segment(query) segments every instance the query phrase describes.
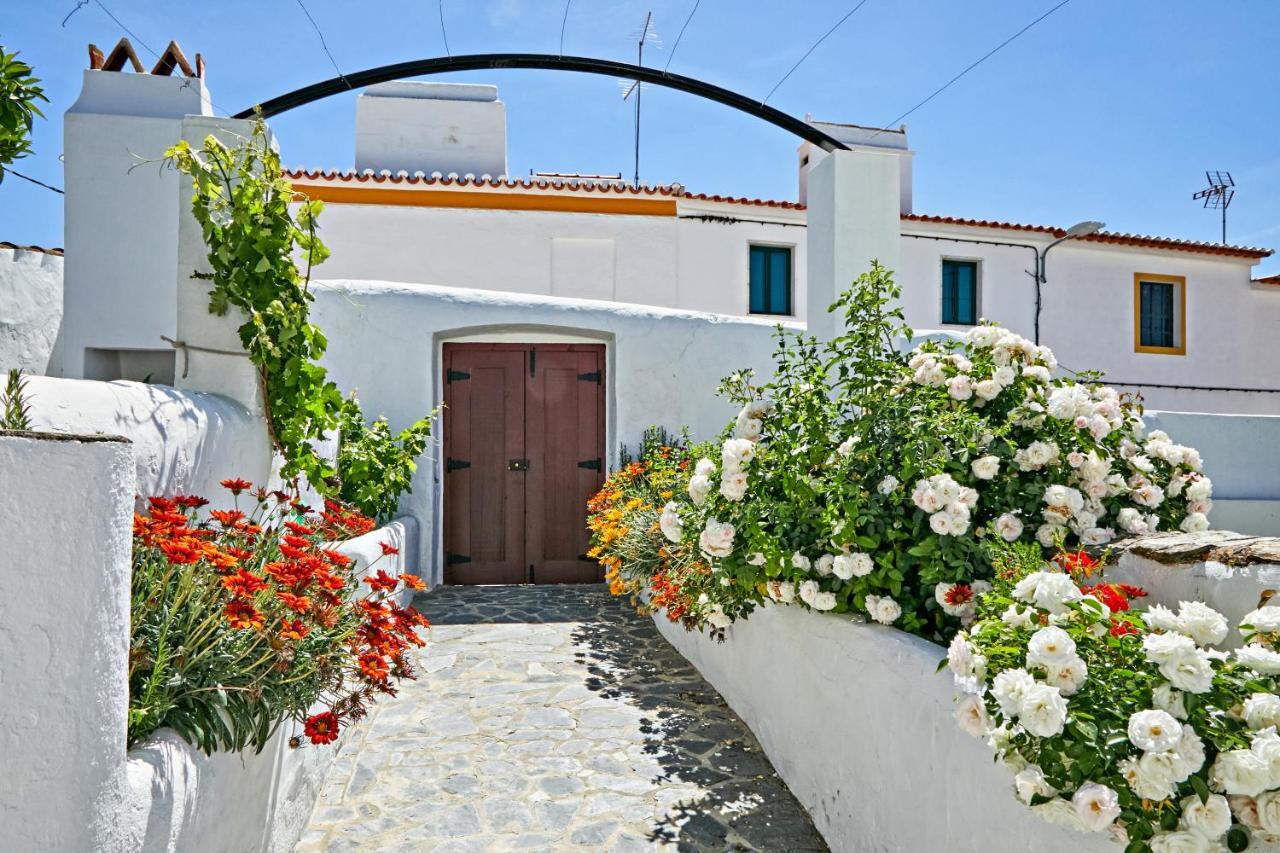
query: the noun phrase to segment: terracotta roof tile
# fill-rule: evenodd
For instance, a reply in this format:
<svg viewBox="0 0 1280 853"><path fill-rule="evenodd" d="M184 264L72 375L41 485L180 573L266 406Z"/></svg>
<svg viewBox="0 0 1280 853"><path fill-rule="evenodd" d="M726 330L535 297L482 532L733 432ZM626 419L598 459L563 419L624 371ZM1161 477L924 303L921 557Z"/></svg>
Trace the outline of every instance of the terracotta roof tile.
<svg viewBox="0 0 1280 853"><path fill-rule="evenodd" d="M1280 286L1280 274L1277 274L1256 279L1255 278L1252 283L1265 285Z"/></svg>
<svg viewBox="0 0 1280 853"><path fill-rule="evenodd" d="M1105 231L1079 238L1083 241L1209 254L1259 259L1267 257L1274 253L1270 249L1236 246L1180 239L1108 232ZM1047 234L1056 237L1065 236L1067 230L1053 226L1021 224L990 220L980 220L918 214L903 214L901 219L908 221L966 226Z"/></svg>
<svg viewBox="0 0 1280 853"><path fill-rule="evenodd" d="M805 210L807 205L797 202L790 201L728 196L712 194L684 192L683 197L692 200L722 203L772 207L784 209Z"/></svg>
<svg viewBox="0 0 1280 853"><path fill-rule="evenodd" d="M65 251L61 248L48 248L32 245L20 245L5 241L0 241L0 249L6 249L18 251L26 251L37 252L57 256L63 256Z"/></svg>
<svg viewBox="0 0 1280 853"><path fill-rule="evenodd" d="M637 187L620 182L583 179L513 178L508 177L443 175L436 173L426 175L420 172L410 175L405 172L392 173L388 172L291 169L287 168L283 170L283 177L292 180L319 180L348 183L401 184L412 186L469 187L489 189L505 189L579 191L654 196L677 196L683 191L678 187L659 185L644 185Z"/></svg>

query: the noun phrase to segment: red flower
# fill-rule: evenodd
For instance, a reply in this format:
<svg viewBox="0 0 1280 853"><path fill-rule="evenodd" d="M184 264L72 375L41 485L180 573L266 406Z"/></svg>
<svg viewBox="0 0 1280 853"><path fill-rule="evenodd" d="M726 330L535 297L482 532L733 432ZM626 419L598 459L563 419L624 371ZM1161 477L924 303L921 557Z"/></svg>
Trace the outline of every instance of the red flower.
<svg viewBox="0 0 1280 853"><path fill-rule="evenodd" d="M400 549L385 542L380 544L383 556L395 555L400 553Z"/></svg>
<svg viewBox="0 0 1280 853"><path fill-rule="evenodd" d="M221 480L220 484L225 488L231 491L234 495L238 495L242 492L251 488L253 484L249 481L239 478Z"/></svg>
<svg viewBox="0 0 1280 853"><path fill-rule="evenodd" d="M379 682L385 680L389 673L389 668L384 658L375 652L364 652L359 657L359 667L362 673L371 681Z"/></svg>
<svg viewBox="0 0 1280 853"><path fill-rule="evenodd" d="M1114 616L1112 616L1111 621L1110 635L1117 637L1138 633L1138 629L1129 622Z"/></svg>
<svg viewBox="0 0 1280 853"><path fill-rule="evenodd" d="M1080 586L1081 592L1088 595L1093 595L1101 601L1113 612L1122 612L1130 610L1130 598L1146 597L1146 591L1139 587L1126 584L1100 583L1093 586Z"/></svg>
<svg viewBox="0 0 1280 853"><path fill-rule="evenodd" d="M280 547L281 554L290 559L299 559L307 555L307 548L300 548L291 546L287 544L281 544Z"/></svg>
<svg viewBox="0 0 1280 853"><path fill-rule="evenodd" d="M294 640L301 640L306 637L310 629L304 623L299 620L282 619L280 634L283 639Z"/></svg>
<svg viewBox="0 0 1280 853"><path fill-rule="evenodd" d="M1100 561L1081 550L1076 552L1062 552L1054 557L1054 561L1067 572L1074 575L1081 574L1087 579L1100 565Z"/></svg>
<svg viewBox="0 0 1280 853"><path fill-rule="evenodd" d="M949 587L944 595L944 600L949 604L957 607L962 606L973 599L973 592L969 585L961 583L956 583Z"/></svg>
<svg viewBox="0 0 1280 853"><path fill-rule="evenodd" d="M351 557L332 549L322 549L322 556L333 565L340 568L344 568L350 565L355 560Z"/></svg>
<svg viewBox="0 0 1280 853"><path fill-rule="evenodd" d="M302 595L302 596L287 592L278 592L277 597L284 606L293 611L299 613L305 613L310 608L311 602L308 596Z"/></svg>
<svg viewBox="0 0 1280 853"><path fill-rule="evenodd" d="M171 563L180 564L191 564L196 562L201 558L203 550L197 540L187 539L179 539L161 542L159 546Z"/></svg>
<svg viewBox="0 0 1280 853"><path fill-rule="evenodd" d="M239 629L261 629L264 624L263 617L250 603L237 600L226 605L224 612L227 619L232 628Z"/></svg>
<svg viewBox="0 0 1280 853"><path fill-rule="evenodd" d="M167 511L172 512L176 510L176 504L173 500L158 496L148 497L148 502L153 510Z"/></svg>
<svg viewBox="0 0 1280 853"><path fill-rule="evenodd" d="M380 570L376 573L365 577L364 580L373 590L378 591L384 590L389 591L394 589L398 584L398 580L382 570Z"/></svg>
<svg viewBox="0 0 1280 853"><path fill-rule="evenodd" d="M180 506L191 509L199 508L209 504L208 500L198 496L177 495L174 499L175 503Z"/></svg>
<svg viewBox="0 0 1280 853"><path fill-rule="evenodd" d="M309 550L312 544L309 540L293 534L286 534L281 538L284 543L294 548L305 550Z"/></svg>
<svg viewBox="0 0 1280 853"><path fill-rule="evenodd" d="M243 568L235 573L222 578L222 585L237 598L248 599L266 586L265 580Z"/></svg>
<svg viewBox="0 0 1280 853"><path fill-rule="evenodd" d="M315 746L331 743L337 739L339 730L339 721L337 715L331 711L316 714L308 718L304 726L304 732Z"/></svg>
<svg viewBox="0 0 1280 853"><path fill-rule="evenodd" d="M210 510L209 516L225 528L233 528L239 526L239 524L245 517L243 512L236 510Z"/></svg>
<svg viewBox="0 0 1280 853"><path fill-rule="evenodd" d="M225 553L241 561L248 559L253 556L253 552L242 548L231 546L224 546L222 549Z"/></svg>
<svg viewBox="0 0 1280 853"><path fill-rule="evenodd" d="M400 575L399 578L406 588L414 590L425 590L426 588L422 580L416 575L404 573Z"/></svg>
<svg viewBox="0 0 1280 853"><path fill-rule="evenodd" d="M315 533L314 528L296 522L291 520L286 520L283 525L291 531L291 532L299 536L307 536Z"/></svg>

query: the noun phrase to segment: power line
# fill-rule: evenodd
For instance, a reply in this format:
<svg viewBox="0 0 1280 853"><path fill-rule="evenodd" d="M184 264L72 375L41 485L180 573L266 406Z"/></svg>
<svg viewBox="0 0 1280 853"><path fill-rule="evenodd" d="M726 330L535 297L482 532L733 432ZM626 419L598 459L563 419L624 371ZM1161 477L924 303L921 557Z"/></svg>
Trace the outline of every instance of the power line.
<svg viewBox="0 0 1280 853"><path fill-rule="evenodd" d="M346 83L346 78L328 47L323 33L320 27L303 2L303 0L295 0L302 10L314 29L321 43L322 48L329 59L338 76ZM351 84L347 83L349 89Z"/></svg>
<svg viewBox="0 0 1280 853"><path fill-rule="evenodd" d="M444 0L438 0L439 17L443 40L447 56L451 57L451 53L448 42L447 33L443 11L443 4Z"/></svg>
<svg viewBox="0 0 1280 853"><path fill-rule="evenodd" d="M562 20L562 24L560 34L559 51L559 55L563 56L564 41L568 15L572 0L566 0L565 7Z"/></svg>
<svg viewBox="0 0 1280 853"><path fill-rule="evenodd" d="M159 59L161 55L127 27L99 0L93 0L124 32L130 36L155 57Z"/></svg>
<svg viewBox="0 0 1280 853"><path fill-rule="evenodd" d="M90 0L78 0L76 6L66 15L61 23L61 27L65 28L68 22L73 15L90 2Z"/></svg>
<svg viewBox="0 0 1280 853"><path fill-rule="evenodd" d="M9 167L0 167L0 177L6 172L17 177L60 194L65 194L64 190L28 176Z"/></svg>
<svg viewBox="0 0 1280 853"><path fill-rule="evenodd" d="M880 133L891 129L914 112L925 105L979 65L1053 13L1071 1L1061 0L1061 1L985 54L924 99L898 117L888 123L874 134L872 138Z"/></svg>
<svg viewBox="0 0 1280 853"><path fill-rule="evenodd" d="M765 105L769 99L777 90L823 41L833 33L867 2L867 0L861 0L855 6L810 47L805 53L775 85L760 103Z"/></svg>
<svg viewBox="0 0 1280 853"><path fill-rule="evenodd" d="M697 10L701 0L695 0L694 4L690 12L680 30L669 54L663 70L666 71L670 64L673 58L685 31Z"/></svg>

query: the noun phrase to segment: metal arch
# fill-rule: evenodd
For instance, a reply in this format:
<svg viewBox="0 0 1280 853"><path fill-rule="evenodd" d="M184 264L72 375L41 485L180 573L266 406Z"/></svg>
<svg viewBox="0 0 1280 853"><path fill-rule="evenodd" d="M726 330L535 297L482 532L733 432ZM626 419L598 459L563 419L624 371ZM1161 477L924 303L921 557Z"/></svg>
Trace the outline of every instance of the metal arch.
<svg viewBox="0 0 1280 853"><path fill-rule="evenodd" d="M807 123L779 110L737 93L693 78L632 64L595 58L531 53L491 53L421 59L377 67L337 77L295 90L238 113L235 118L252 118L260 112L265 119L309 103L347 91L397 79L480 69L534 69L571 71L631 79L681 91L731 107L783 129L828 151L848 148L844 144Z"/></svg>

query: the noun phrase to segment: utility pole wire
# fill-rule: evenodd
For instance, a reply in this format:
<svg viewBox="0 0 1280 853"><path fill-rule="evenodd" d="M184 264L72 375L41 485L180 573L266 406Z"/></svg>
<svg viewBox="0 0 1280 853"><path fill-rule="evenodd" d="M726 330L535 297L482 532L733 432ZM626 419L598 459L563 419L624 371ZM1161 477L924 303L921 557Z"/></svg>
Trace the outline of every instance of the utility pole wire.
<svg viewBox="0 0 1280 853"><path fill-rule="evenodd" d="M443 4L444 0L438 0L438 6L440 23L444 45L447 56L451 57L451 52L449 46L443 11Z"/></svg>
<svg viewBox="0 0 1280 853"><path fill-rule="evenodd" d="M322 30L302 0L295 0L311 24L320 40L323 50L340 78L351 88L328 46Z"/></svg>
<svg viewBox="0 0 1280 853"><path fill-rule="evenodd" d="M877 131L871 138L877 136L881 133L892 129L908 116L925 105L975 68L1040 22L1067 4L1070 0L1061 1L985 54L924 99Z"/></svg>
<svg viewBox="0 0 1280 853"><path fill-rule="evenodd" d="M695 0L694 4L690 12L680 30L669 54L663 70L666 71L669 67L686 29L700 5L700 0Z"/></svg>
<svg viewBox="0 0 1280 853"><path fill-rule="evenodd" d="M136 41L153 56L159 60L160 55L144 41L127 27L99 0L93 0L122 30Z"/></svg>
<svg viewBox="0 0 1280 853"><path fill-rule="evenodd" d="M861 0L855 6L810 47L805 53L775 85L761 102L763 106L769 99L777 90L823 41L833 33L867 2L867 0Z"/></svg>
<svg viewBox="0 0 1280 853"><path fill-rule="evenodd" d="M63 190L26 175L9 167L0 167L0 177L7 173L27 181L60 194L65 194Z"/></svg>
<svg viewBox="0 0 1280 853"><path fill-rule="evenodd" d="M559 55L563 57L564 49L564 41L568 15L572 0L566 0L565 7L562 20L562 24L560 34L559 51Z"/></svg>
<svg viewBox="0 0 1280 853"><path fill-rule="evenodd" d="M91 0L78 0L76 6L66 15L61 23L61 27L65 28L68 22L75 13L88 4Z"/></svg>

